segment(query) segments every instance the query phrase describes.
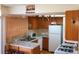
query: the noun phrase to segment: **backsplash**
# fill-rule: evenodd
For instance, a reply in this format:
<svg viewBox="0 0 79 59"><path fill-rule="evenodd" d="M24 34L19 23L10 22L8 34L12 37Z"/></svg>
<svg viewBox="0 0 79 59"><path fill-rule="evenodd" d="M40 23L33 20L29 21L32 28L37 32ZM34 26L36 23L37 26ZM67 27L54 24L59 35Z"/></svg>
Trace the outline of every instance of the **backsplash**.
<svg viewBox="0 0 79 59"><path fill-rule="evenodd" d="M44 35L48 35L48 29L38 29L34 30L28 30L29 33L35 32L37 35L41 35L39 34Z"/></svg>

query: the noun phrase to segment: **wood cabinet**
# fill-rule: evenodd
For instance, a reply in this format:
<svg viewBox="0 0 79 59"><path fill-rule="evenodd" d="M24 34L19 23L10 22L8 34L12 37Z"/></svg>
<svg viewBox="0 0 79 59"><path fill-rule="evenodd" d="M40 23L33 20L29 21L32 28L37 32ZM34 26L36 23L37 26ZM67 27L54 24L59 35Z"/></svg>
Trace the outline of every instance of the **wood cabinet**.
<svg viewBox="0 0 79 59"><path fill-rule="evenodd" d="M44 18L41 17L37 17L39 18L38 23L38 29L48 29L49 21L48 22L47 18L43 17Z"/></svg>
<svg viewBox="0 0 79 59"><path fill-rule="evenodd" d="M29 16L28 19L28 28L31 29L37 29L38 28L37 23L37 17L35 16Z"/></svg>
<svg viewBox="0 0 79 59"><path fill-rule="evenodd" d="M49 24L51 24L51 22L56 22L56 24L63 24L63 17L53 17L47 18L49 17L42 17L44 18L40 17L39 16L38 24L38 28L41 29L48 29Z"/></svg>
<svg viewBox="0 0 79 59"><path fill-rule="evenodd" d="M78 31L79 25L79 10L75 11L67 11L66 14L66 40L74 41L78 41L78 37L79 33Z"/></svg>
<svg viewBox="0 0 79 59"><path fill-rule="evenodd" d="M63 17L52 17L50 21L50 25L51 23L52 22L56 22L56 24L63 24Z"/></svg>
<svg viewBox="0 0 79 59"><path fill-rule="evenodd" d="M13 45L7 44L6 43L5 49L5 53L8 54L14 54L19 51L19 47Z"/></svg>
<svg viewBox="0 0 79 59"><path fill-rule="evenodd" d="M44 50L48 50L48 37L43 37L43 48Z"/></svg>
<svg viewBox="0 0 79 59"><path fill-rule="evenodd" d="M16 45L17 46L13 45L6 45L6 49L7 53L5 54L40 54L40 46L38 46L32 49L28 48L24 48Z"/></svg>
<svg viewBox="0 0 79 59"><path fill-rule="evenodd" d="M56 22L58 24L63 24L63 17L51 17L49 20L48 17L43 17L33 16L29 16L28 19L28 25L29 29L48 29L49 24L51 24L51 22Z"/></svg>
<svg viewBox="0 0 79 59"><path fill-rule="evenodd" d="M40 46L35 47L34 49L24 48L20 47L19 50L19 51L23 51L25 55L26 54L40 54Z"/></svg>

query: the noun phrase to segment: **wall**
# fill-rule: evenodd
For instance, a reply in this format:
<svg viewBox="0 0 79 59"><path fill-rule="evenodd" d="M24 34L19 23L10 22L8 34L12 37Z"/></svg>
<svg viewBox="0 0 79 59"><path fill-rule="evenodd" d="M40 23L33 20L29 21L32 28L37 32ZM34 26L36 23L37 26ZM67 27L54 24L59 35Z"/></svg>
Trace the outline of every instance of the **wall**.
<svg viewBox="0 0 79 59"><path fill-rule="evenodd" d="M0 32L1 33L2 40L0 42L1 42L1 53L5 53L5 44L6 44L6 28L5 25L7 24L5 22L6 20L5 20L5 16L0 16L3 17L1 18L2 20L1 23L0 23L2 27L1 27L3 30ZM1 9L0 10L1 10L1 13L2 15L5 15L10 13L10 7L7 6L4 6L4 5L0 5L1 6ZM2 32L2 33L1 32Z"/></svg>
<svg viewBox="0 0 79 59"><path fill-rule="evenodd" d="M0 6L0 55L1 53L1 4Z"/></svg>
<svg viewBox="0 0 79 59"><path fill-rule="evenodd" d="M36 10L35 11L36 13L40 13L45 12L43 13L52 12L65 12L67 10L73 10L78 9L79 11L79 4L36 4L35 6Z"/></svg>
<svg viewBox="0 0 79 59"><path fill-rule="evenodd" d="M0 6L0 17L1 15L1 4Z"/></svg>
<svg viewBox="0 0 79 59"><path fill-rule="evenodd" d="M1 11L3 15L5 15L11 13L10 11L12 11L9 9L11 8L3 5L1 5Z"/></svg>
<svg viewBox="0 0 79 59"><path fill-rule="evenodd" d="M24 35L26 33L27 35L28 29L28 22L27 17L17 16L7 16L6 19L6 41L8 42L12 41L10 40L15 37Z"/></svg>
<svg viewBox="0 0 79 59"><path fill-rule="evenodd" d="M79 9L79 4L35 4L35 12L38 13L42 13L55 12L65 12L67 10L74 10ZM14 14L26 14L26 6L28 5L18 4L19 5L15 4L11 4L7 5L4 5L9 7L5 8L8 9L10 12L7 13ZM4 10L5 10L6 9L4 9Z"/></svg>
<svg viewBox="0 0 79 59"><path fill-rule="evenodd" d="M9 13L14 14L26 14L26 6L22 5L16 5L15 7L15 5L9 9L12 9L10 10L11 12Z"/></svg>
<svg viewBox="0 0 79 59"><path fill-rule="evenodd" d="M1 15L0 18L0 54L1 52L1 32L2 34L1 29Z"/></svg>

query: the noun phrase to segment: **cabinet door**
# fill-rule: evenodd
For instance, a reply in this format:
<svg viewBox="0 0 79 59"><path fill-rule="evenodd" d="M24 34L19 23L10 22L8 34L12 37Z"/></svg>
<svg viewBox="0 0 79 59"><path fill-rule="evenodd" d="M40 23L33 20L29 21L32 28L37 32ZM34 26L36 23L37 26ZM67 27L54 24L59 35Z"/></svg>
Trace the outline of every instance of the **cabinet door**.
<svg viewBox="0 0 79 59"><path fill-rule="evenodd" d="M78 41L79 39L79 11L78 13Z"/></svg>
<svg viewBox="0 0 79 59"><path fill-rule="evenodd" d="M71 21L72 25L71 24L72 28L71 26L72 32L72 37L73 39L71 40L78 41L78 23L79 25L78 20L78 11L74 11L73 14Z"/></svg>
<svg viewBox="0 0 79 59"><path fill-rule="evenodd" d="M66 40L77 41L78 41L78 11L70 11L66 12Z"/></svg>
<svg viewBox="0 0 79 59"><path fill-rule="evenodd" d="M33 29L37 29L37 21L38 20L34 19L32 21L32 27Z"/></svg>
<svg viewBox="0 0 79 59"><path fill-rule="evenodd" d="M37 29L37 17L33 16L29 16L31 17L28 17L28 28L31 29Z"/></svg>
<svg viewBox="0 0 79 59"><path fill-rule="evenodd" d="M48 50L48 38L44 37L43 40L43 48L44 50Z"/></svg>
<svg viewBox="0 0 79 59"><path fill-rule="evenodd" d="M42 50L42 45L43 41L42 43L42 37L37 37L38 41L38 43L40 46L40 50Z"/></svg>
<svg viewBox="0 0 79 59"><path fill-rule="evenodd" d="M43 17L43 20L42 17L39 17L38 24L38 28L41 29L48 29L49 21L48 22L47 18Z"/></svg>
<svg viewBox="0 0 79 59"><path fill-rule="evenodd" d="M71 30L71 18L72 14L70 12L66 12L66 40L71 40L72 39Z"/></svg>

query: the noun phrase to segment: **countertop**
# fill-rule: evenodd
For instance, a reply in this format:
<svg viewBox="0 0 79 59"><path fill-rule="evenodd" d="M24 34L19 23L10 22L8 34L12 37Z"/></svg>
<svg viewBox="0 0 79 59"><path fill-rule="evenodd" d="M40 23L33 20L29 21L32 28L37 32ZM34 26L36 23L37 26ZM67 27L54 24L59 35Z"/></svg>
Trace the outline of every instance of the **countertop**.
<svg viewBox="0 0 79 59"><path fill-rule="evenodd" d="M39 43L32 42L33 40L30 41L22 41L18 40L21 38L16 38L15 41L13 41L9 44L12 45L25 48L34 49L35 47L40 46ZM36 40L37 38L37 41L39 37L40 38L41 36L41 38L45 37L49 37L46 35L37 35L35 36L30 38L36 38L34 40Z"/></svg>
<svg viewBox="0 0 79 59"><path fill-rule="evenodd" d="M48 37L48 35L35 35L37 36L33 36L32 38L36 38L40 37L44 38L42 37Z"/></svg>
<svg viewBox="0 0 79 59"><path fill-rule="evenodd" d="M11 45L20 47L25 48L33 49L38 46L39 46L39 44L31 42L31 41L28 42L24 41L16 41L18 42L10 43L10 45Z"/></svg>

